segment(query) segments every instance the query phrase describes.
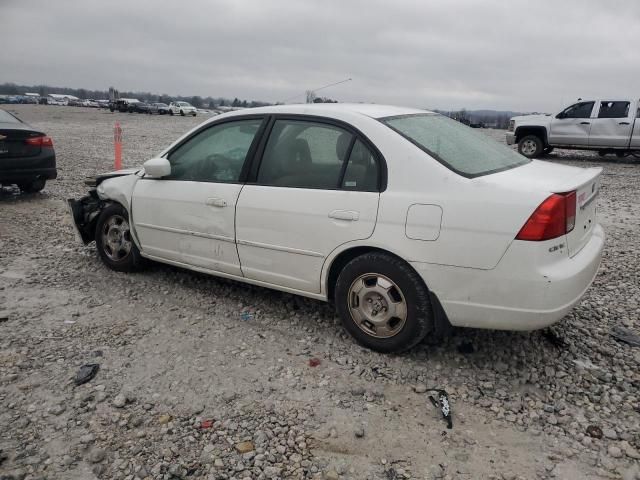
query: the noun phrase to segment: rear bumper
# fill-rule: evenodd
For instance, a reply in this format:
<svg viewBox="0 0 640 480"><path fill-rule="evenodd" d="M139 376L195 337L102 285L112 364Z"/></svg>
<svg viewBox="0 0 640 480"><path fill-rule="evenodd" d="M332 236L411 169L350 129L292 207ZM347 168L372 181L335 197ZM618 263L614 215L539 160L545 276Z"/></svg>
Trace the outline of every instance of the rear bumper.
<svg viewBox="0 0 640 480"><path fill-rule="evenodd" d="M4 158L0 159L0 183L14 183L33 180L40 177L48 179L57 179L56 159L54 151L44 152L34 157L14 158Z"/></svg>
<svg viewBox="0 0 640 480"><path fill-rule="evenodd" d="M582 297L594 279L601 261L605 237L602 227L596 224L591 238L578 254L570 258L565 250L549 254L548 248L558 241L540 242L534 248L538 250L532 253L531 242L514 241L496 268L489 270L468 269L456 267L437 266L416 262L412 263L434 294L438 297L451 324L455 326L507 330L533 330L546 327L562 319ZM557 254L552 262L542 263Z"/></svg>
<svg viewBox="0 0 640 480"><path fill-rule="evenodd" d="M506 141L507 145L512 145L516 143L516 136L514 132L507 132L506 135Z"/></svg>

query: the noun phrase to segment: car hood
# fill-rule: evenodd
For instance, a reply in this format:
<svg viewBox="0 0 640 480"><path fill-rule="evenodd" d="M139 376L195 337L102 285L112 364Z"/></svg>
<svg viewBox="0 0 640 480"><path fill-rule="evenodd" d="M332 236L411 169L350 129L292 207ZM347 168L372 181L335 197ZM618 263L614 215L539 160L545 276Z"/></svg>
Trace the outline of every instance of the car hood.
<svg viewBox="0 0 640 480"><path fill-rule="evenodd" d="M525 115L512 117L511 120L514 120L516 124L520 125L524 124L541 125L550 123L552 118L550 115L537 114L533 115Z"/></svg>
<svg viewBox="0 0 640 480"><path fill-rule="evenodd" d="M87 177L84 183L90 186L97 186L105 180L112 178L130 175L132 175L137 173L142 169L138 168L131 168L129 169L123 169L99 174L93 177Z"/></svg>

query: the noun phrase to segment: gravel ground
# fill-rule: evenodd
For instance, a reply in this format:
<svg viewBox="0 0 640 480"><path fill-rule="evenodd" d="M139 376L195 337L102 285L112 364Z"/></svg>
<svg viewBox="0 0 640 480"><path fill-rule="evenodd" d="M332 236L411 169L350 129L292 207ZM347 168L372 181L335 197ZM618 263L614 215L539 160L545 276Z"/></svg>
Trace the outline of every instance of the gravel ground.
<svg viewBox="0 0 640 480"><path fill-rule="evenodd" d="M519 333L458 329L439 345L423 344L404 355L380 355L357 346L343 330L333 310L323 303L155 264L142 273L125 275L108 270L96 259L95 248L77 244L63 199L84 194L83 177L112 168L112 129L118 119L124 131L124 166L137 166L204 118L153 117L68 107L17 106L9 108L54 138L60 174L40 195L21 195L10 186L0 189L0 479L237 479L250 478L403 479L577 479L608 478L640 479L640 349L615 341L610 332L616 326L640 332L640 165L606 161L589 152L561 152L550 155L549 161L605 168L598 212L608 235L602 268L583 301L561 322L546 331ZM443 387L450 393L454 428L449 430L428 398L427 387ZM81 364L101 364L94 380L76 387L73 380ZM502 142L505 132L486 131Z"/></svg>

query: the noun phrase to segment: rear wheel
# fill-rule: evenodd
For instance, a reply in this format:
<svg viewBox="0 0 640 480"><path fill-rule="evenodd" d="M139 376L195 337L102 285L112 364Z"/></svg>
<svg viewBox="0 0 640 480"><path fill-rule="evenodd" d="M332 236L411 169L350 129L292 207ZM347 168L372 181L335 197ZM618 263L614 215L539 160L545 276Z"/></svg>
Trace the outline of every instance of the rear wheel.
<svg viewBox="0 0 640 480"><path fill-rule="evenodd" d="M44 189L46 182L45 178L40 177L36 179L29 182L18 184L20 190L25 193L35 193L39 192Z"/></svg>
<svg viewBox="0 0 640 480"><path fill-rule="evenodd" d="M419 343L433 329L433 315L428 291L418 274L403 260L383 252L372 252L357 257L349 262L339 274L335 288L336 308L342 319L343 325L358 342L367 347L380 352L399 352L407 350Z"/></svg>
<svg viewBox="0 0 640 480"><path fill-rule="evenodd" d="M171 109L170 108L169 113L172 117L174 114L173 110Z"/></svg>
<svg viewBox="0 0 640 480"><path fill-rule="evenodd" d="M113 270L123 272L130 272L138 270L143 265L143 260L138 249L133 240L130 229L128 214L124 207L118 204L111 204L102 211L97 221L96 228L96 245L100 258L107 266Z"/></svg>
<svg viewBox="0 0 640 480"><path fill-rule="evenodd" d="M518 146L518 152L528 158L534 158L538 157L542 154L544 147L542 140L536 135L528 135L519 140Z"/></svg>

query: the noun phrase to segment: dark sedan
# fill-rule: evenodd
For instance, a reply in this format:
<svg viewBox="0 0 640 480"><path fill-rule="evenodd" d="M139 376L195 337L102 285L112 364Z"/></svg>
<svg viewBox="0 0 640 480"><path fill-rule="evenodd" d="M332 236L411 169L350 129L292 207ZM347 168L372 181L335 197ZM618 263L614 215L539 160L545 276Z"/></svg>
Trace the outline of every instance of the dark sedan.
<svg viewBox="0 0 640 480"><path fill-rule="evenodd" d="M136 102L130 104L128 111L131 113L145 113L150 114L157 113L158 109L155 104L151 104L144 102Z"/></svg>
<svg viewBox="0 0 640 480"><path fill-rule="evenodd" d="M33 128L7 111L0 109L0 184L6 185L15 184L24 192L33 193L43 189L47 180L57 178L56 159L52 139L45 134Z"/></svg>

